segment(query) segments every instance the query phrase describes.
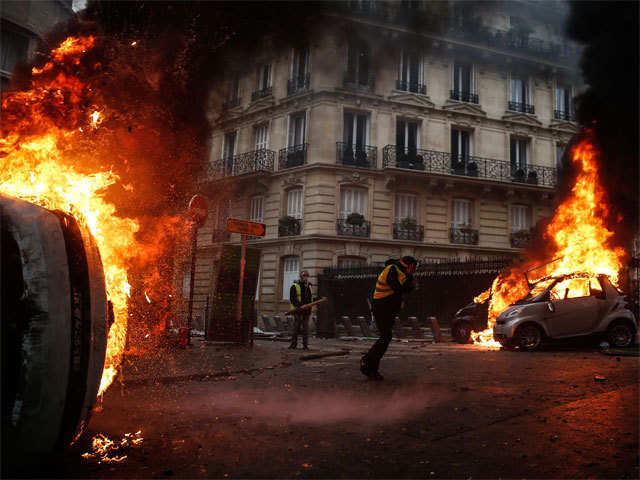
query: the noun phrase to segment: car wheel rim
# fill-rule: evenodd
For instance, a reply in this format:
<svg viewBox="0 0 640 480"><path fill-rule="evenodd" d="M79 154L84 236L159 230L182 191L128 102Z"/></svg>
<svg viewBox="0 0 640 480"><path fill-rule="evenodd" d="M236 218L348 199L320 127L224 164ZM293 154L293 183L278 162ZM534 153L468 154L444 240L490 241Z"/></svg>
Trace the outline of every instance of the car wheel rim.
<svg viewBox="0 0 640 480"><path fill-rule="evenodd" d="M615 346L624 346L628 344L631 336L630 333L626 327L621 325L618 325L612 329L610 338L612 342Z"/></svg>
<svg viewBox="0 0 640 480"><path fill-rule="evenodd" d="M538 330L534 327L525 327L521 334L521 343L523 347L528 348L532 348L536 346L539 342L539 334Z"/></svg>

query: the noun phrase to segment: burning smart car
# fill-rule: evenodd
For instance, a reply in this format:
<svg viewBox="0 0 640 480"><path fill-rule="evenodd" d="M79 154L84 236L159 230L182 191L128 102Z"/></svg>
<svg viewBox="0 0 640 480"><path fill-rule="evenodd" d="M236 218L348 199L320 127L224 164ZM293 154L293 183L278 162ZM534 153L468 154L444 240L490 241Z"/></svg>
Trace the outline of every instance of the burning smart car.
<svg viewBox="0 0 640 480"><path fill-rule="evenodd" d="M557 339L596 334L604 334L611 345L617 347L626 347L632 343L637 329L637 320L632 312L630 302L612 284L606 275L590 276L586 274L573 274L543 279L536 283L527 296L516 302L499 315L493 329L493 337L507 348L518 347L523 350L535 350L545 338Z"/></svg>

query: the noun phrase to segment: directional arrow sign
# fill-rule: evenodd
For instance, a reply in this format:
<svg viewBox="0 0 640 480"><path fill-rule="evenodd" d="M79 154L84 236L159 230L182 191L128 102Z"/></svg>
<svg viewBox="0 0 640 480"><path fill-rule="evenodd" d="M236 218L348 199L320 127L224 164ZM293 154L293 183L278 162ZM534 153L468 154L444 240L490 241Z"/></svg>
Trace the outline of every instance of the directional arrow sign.
<svg viewBox="0 0 640 480"><path fill-rule="evenodd" d="M263 237L266 233L266 225L262 223L246 221L244 220L229 218L227 221L226 230L230 232L238 233L255 236Z"/></svg>

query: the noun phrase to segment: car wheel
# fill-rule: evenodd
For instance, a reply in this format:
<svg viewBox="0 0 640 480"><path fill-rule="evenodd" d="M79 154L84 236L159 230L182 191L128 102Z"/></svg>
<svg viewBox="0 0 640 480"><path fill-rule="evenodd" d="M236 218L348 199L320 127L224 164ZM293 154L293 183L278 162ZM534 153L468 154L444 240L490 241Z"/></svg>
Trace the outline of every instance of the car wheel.
<svg viewBox="0 0 640 480"><path fill-rule="evenodd" d="M608 342L613 346L619 348L628 346L632 343L634 335L634 329L626 322L620 320L609 325L606 335Z"/></svg>
<svg viewBox="0 0 640 480"><path fill-rule="evenodd" d="M539 327L533 323L529 323L519 327L517 330L515 335L516 339L516 343L522 350L531 351L536 349L540 344L542 340L542 333Z"/></svg>
<svg viewBox="0 0 640 480"><path fill-rule="evenodd" d="M462 344L466 344L471 343L471 335L472 327L470 323L466 321L462 321L455 324L453 328L452 335L453 339L458 343Z"/></svg>

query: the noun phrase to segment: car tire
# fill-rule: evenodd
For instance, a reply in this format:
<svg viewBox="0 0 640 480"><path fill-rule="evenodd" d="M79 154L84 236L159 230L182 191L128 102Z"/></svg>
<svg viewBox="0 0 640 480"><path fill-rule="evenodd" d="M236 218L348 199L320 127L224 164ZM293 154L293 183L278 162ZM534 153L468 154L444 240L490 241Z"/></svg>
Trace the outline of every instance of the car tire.
<svg viewBox="0 0 640 480"><path fill-rule="evenodd" d="M627 347L632 344L635 334L635 330L628 321L622 320L618 320L611 323L607 329L606 334L607 340L612 347L621 348Z"/></svg>
<svg viewBox="0 0 640 480"><path fill-rule="evenodd" d="M472 326L469 322L465 321L461 321L456 323L453 327L452 332L452 336L454 340L458 343L463 344L468 344L472 342L471 337Z"/></svg>
<svg viewBox="0 0 640 480"><path fill-rule="evenodd" d="M515 343L522 351L532 351L538 348L542 340L543 334L540 328L532 322L519 326L515 333Z"/></svg>

